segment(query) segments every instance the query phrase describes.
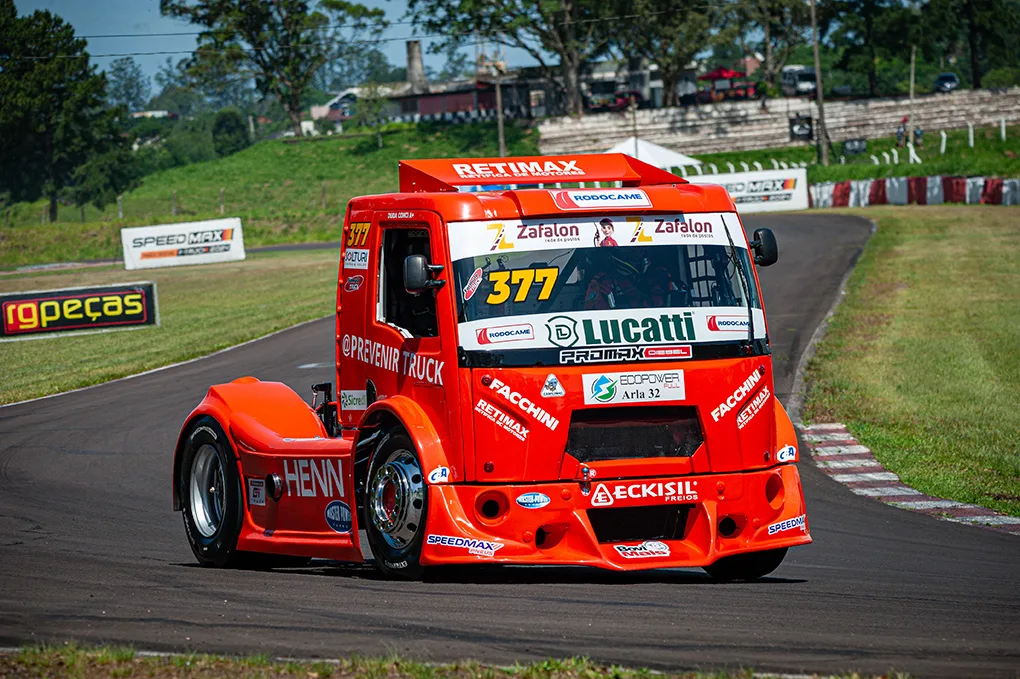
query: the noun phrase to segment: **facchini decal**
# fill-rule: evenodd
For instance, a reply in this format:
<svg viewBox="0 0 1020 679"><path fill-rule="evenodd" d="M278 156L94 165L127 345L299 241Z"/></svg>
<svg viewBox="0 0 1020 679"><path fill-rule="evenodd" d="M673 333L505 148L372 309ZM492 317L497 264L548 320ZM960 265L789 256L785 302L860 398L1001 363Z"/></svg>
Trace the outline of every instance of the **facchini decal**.
<svg viewBox="0 0 1020 679"><path fill-rule="evenodd" d="M457 222L449 223L451 255L454 261L508 250L521 251L539 251L572 247L674 245L729 245L723 220L726 216L736 248L745 246L736 215L720 213L689 213L644 216L600 215L591 218L553 217L539 219Z"/></svg>

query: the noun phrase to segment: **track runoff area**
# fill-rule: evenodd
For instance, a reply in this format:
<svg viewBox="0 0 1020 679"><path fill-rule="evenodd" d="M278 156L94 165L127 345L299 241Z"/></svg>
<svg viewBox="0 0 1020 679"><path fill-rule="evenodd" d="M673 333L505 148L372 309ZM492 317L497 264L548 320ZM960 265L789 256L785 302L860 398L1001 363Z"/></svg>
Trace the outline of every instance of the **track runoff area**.
<svg viewBox="0 0 1020 679"><path fill-rule="evenodd" d="M312 381L329 380L329 369L298 367L331 362L333 329L320 321L223 354L173 369L0 411L8 435L1 449L0 509L6 516L0 585L7 615L0 619L0 641L10 644L46 637L160 648L301 655L383 654L395 652L444 661L470 657L497 664L567 654L654 668L750 666L788 671L905 670L924 675L1007 675L1019 664L1014 632L1019 628L1014 538L911 514L850 494L808 465L801 465L814 545L794 550L774 575L756 583L711 586L707 576L691 570L648 571L626 575L574 568L442 570L422 582L380 581L368 569L315 562L309 567L275 572L195 570L177 518L153 498L166 497L166 469L178 427L207 385L248 373L279 380L304 393ZM745 218L745 228L772 227L781 245L781 265L761 271L761 288L768 307L774 363L774 391L782 402L789 398L796 366L811 335L837 296L841 280L869 235L870 223L850 217L798 215ZM271 587L282 607L262 594ZM270 634L251 635L253 623Z"/></svg>

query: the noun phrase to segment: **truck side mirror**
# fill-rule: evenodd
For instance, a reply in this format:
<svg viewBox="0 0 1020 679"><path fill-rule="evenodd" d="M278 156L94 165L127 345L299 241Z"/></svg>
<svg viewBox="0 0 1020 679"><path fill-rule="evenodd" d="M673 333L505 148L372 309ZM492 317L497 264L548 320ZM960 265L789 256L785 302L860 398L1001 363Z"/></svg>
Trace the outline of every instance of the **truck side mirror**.
<svg viewBox="0 0 1020 679"><path fill-rule="evenodd" d="M428 263L424 255L417 254L407 256L404 261L403 275L404 279L404 287L408 293L417 293L427 289L440 288L445 284L445 280L435 280L437 276L443 271L444 267L440 265L432 265Z"/></svg>
<svg viewBox="0 0 1020 679"><path fill-rule="evenodd" d="M772 231L767 228L754 230L752 242L749 244L754 253L754 260L757 265L762 267L769 266L777 262L778 258L778 247L776 239Z"/></svg>

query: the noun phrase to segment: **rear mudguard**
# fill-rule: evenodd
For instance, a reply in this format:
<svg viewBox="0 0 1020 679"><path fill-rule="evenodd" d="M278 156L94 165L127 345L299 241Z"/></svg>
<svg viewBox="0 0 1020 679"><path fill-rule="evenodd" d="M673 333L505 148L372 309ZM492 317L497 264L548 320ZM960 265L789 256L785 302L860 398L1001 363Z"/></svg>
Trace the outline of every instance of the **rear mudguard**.
<svg viewBox="0 0 1020 679"><path fill-rule="evenodd" d="M210 388L203 400L188 417L177 443L173 474L173 509L181 509L180 461L186 439L194 422L202 416L213 417L227 434L232 453L237 461L245 507L244 520L236 548L243 551L322 557L350 561L362 561L358 538L356 512L352 511L353 499L353 438L330 438L316 414L293 390L281 383L260 381L247 377ZM283 494L275 501L268 492L267 476L276 474L283 483Z"/></svg>

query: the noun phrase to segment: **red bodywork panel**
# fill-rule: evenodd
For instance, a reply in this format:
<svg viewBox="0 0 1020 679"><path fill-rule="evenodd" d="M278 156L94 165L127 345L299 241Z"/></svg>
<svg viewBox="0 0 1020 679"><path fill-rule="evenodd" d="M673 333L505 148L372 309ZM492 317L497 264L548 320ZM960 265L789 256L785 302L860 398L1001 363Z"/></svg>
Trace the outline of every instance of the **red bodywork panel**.
<svg viewBox="0 0 1020 679"><path fill-rule="evenodd" d="M212 388L190 418L212 415L230 435L247 497L249 480L279 474L288 487L281 500L253 506L246 499L246 517L238 548L243 550L360 561L355 473L356 446L382 428L399 426L412 438L426 476L429 512L422 564L485 562L579 564L621 569L709 565L722 556L811 542L796 462L800 460L793 425L775 397L770 354L705 356L645 361L638 363L483 365L472 363L465 348L477 340L492 343L502 327L542 341L554 331L511 319L468 334L462 312L478 283L454 284L454 254L465 246L457 238L492 238L492 257L514 249L513 232L531 223L573 224L578 219L616 218L614 236L623 245L674 237L669 226L702 224L715 237L724 229L741 249L749 247L730 197L721 186L691 185L675 176L624 155L402 161L399 193L356 198L348 205L337 285L336 321L337 405L341 436L331 439L314 411L286 386L246 378ZM414 334L389 320L400 312L387 293L397 272L386 261L387 238L441 266L433 326ZM744 333L719 327L719 318L746 325L746 310L715 316L691 315L676 320L622 319L622 328L659 341L661 332L694 341L694 329L734 342ZM628 446L627 438L683 436L699 432L687 454L599 459L598 448L577 443L605 436L606 446ZM625 410L597 402L593 380L602 375L637 405ZM627 537L630 524L664 517L673 523L666 538ZM329 505L338 501L350 506L350 529L341 534L325 516ZM638 190L569 189L549 186L549 182L615 182ZM511 188L475 193L458 192L457 186L503 183ZM768 341L763 311L756 311L761 322L754 337ZM613 429L629 427L629 434L616 441ZM513 188L546 182L548 188ZM484 507L499 507L495 518Z"/></svg>

